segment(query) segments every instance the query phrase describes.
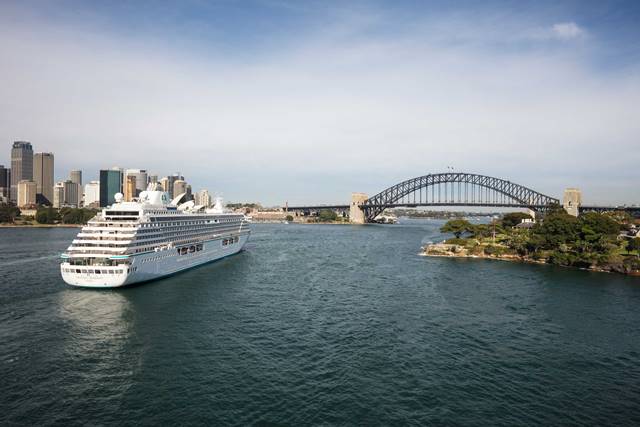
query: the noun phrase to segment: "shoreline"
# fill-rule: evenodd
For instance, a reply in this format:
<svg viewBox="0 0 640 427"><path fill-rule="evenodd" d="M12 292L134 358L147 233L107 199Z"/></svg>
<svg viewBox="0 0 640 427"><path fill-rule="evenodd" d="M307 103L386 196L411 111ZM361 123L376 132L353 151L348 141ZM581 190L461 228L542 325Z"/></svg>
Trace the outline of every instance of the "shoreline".
<svg viewBox="0 0 640 427"><path fill-rule="evenodd" d="M538 260L523 256L511 254L499 254L491 255L483 253L481 254L471 254L463 247L459 245L442 243L424 245L418 255L426 257L454 258L459 259L475 259L490 260L541 265L550 265L577 270L602 273L615 273L630 276L640 277L640 270L621 271L611 268L593 266L587 267L581 267L566 265L558 265L547 262L547 260Z"/></svg>

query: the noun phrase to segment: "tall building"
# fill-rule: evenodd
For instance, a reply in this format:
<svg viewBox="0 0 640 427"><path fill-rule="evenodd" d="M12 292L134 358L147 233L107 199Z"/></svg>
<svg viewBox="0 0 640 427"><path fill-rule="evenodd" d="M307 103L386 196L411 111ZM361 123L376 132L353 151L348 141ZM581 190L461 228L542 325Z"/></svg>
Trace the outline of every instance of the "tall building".
<svg viewBox="0 0 640 427"><path fill-rule="evenodd" d="M84 186L84 207L98 207L100 204L100 181L91 181Z"/></svg>
<svg viewBox="0 0 640 427"><path fill-rule="evenodd" d="M186 199L187 201L194 200L194 198L192 192L192 186L189 184L187 184L186 187Z"/></svg>
<svg viewBox="0 0 640 427"><path fill-rule="evenodd" d="M40 153L35 153L33 160L33 176L37 189L37 194L36 198L39 203L53 205L54 168L54 157L53 153L38 152Z"/></svg>
<svg viewBox="0 0 640 427"><path fill-rule="evenodd" d="M166 192L171 193L172 189L171 190L170 192L169 187L169 179L168 177L164 177L159 181L162 189L162 191Z"/></svg>
<svg viewBox="0 0 640 427"><path fill-rule="evenodd" d="M186 182L183 180L179 179L174 181L172 197L177 197L182 194L186 194Z"/></svg>
<svg viewBox="0 0 640 427"><path fill-rule="evenodd" d="M70 180L68 180L63 183L64 189L64 205L74 207L79 207L81 195L80 192L81 187L76 183Z"/></svg>
<svg viewBox="0 0 640 427"><path fill-rule="evenodd" d="M17 203L18 207L29 207L35 205L36 201L37 187L35 181L26 180L22 180L18 183L17 192Z"/></svg>
<svg viewBox="0 0 640 427"><path fill-rule="evenodd" d="M9 168L5 168L4 165L0 165L0 200L5 202L9 200L9 195L11 183L10 170Z"/></svg>
<svg viewBox="0 0 640 427"><path fill-rule="evenodd" d="M70 173L70 177L69 179L74 183L80 185L82 185L82 171L80 170L71 170Z"/></svg>
<svg viewBox="0 0 640 427"><path fill-rule="evenodd" d="M83 200L82 174L82 170L71 170L69 176L69 181L76 185L77 189L74 192L78 194L77 201L78 208Z"/></svg>
<svg viewBox="0 0 640 427"><path fill-rule="evenodd" d="M113 204L115 201L114 197L116 193L122 193L122 174L119 168L115 168L108 170L100 170L100 180L99 184L100 188L100 206L103 207Z"/></svg>
<svg viewBox="0 0 640 427"><path fill-rule="evenodd" d="M59 208L63 207L64 203L64 183L62 182L57 182L53 188L53 199L52 203L54 208Z"/></svg>
<svg viewBox="0 0 640 427"><path fill-rule="evenodd" d="M162 178L161 182L165 191L169 193L170 197L173 198L179 195L181 193L175 193L174 186L175 182L179 180L184 181L184 177L178 172L170 176Z"/></svg>
<svg viewBox="0 0 640 427"><path fill-rule="evenodd" d="M17 203L18 191L18 183L23 180L32 181L33 179L33 149L31 143L24 141L17 141L13 143L11 154L11 177L10 200Z"/></svg>
<svg viewBox="0 0 640 427"><path fill-rule="evenodd" d="M135 194L133 194L133 197L138 197L139 193L146 190L148 182L148 175L146 170L136 169L127 169L125 172L125 184L127 177L131 176L135 177L136 181L135 185L136 189Z"/></svg>
<svg viewBox="0 0 640 427"><path fill-rule="evenodd" d="M208 191L209 190L203 189L202 189L195 194L195 204L198 205L202 205L207 207L211 206L211 200L212 202L211 196Z"/></svg>
<svg viewBox="0 0 640 427"><path fill-rule="evenodd" d="M124 189L124 200L129 202L133 200L133 198L137 196L136 181L136 176L131 175L127 175L125 180Z"/></svg>

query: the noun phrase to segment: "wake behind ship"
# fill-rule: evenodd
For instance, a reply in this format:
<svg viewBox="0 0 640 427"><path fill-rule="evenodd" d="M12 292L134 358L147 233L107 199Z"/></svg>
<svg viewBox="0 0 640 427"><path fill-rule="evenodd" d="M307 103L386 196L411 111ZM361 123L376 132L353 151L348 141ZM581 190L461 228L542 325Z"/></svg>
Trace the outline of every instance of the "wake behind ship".
<svg viewBox="0 0 640 427"><path fill-rule="evenodd" d="M167 192L148 190L141 193L139 198L131 202L123 202L121 193L116 194L115 203L101 211L83 227L62 257L61 272L63 280L71 286L102 288L113 288L156 279L235 254L242 250L250 234L250 225L245 215L224 212L221 199L217 199L214 208L195 205L193 201L179 204L183 194L170 202Z"/></svg>

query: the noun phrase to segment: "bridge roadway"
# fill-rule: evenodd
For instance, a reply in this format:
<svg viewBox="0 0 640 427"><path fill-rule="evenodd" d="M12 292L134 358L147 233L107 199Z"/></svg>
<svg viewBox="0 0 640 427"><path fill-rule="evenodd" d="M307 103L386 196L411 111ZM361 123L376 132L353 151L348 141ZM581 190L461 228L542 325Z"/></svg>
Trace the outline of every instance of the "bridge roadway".
<svg viewBox="0 0 640 427"><path fill-rule="evenodd" d="M448 203L438 202L433 203L407 203L380 205L367 205L367 207L395 208L404 207L408 208L425 207L445 207L449 206L458 207L484 207L507 208L523 208L527 209L534 208L542 209L546 206L519 205L511 203L477 203L473 204L461 202L452 202ZM594 206L587 205L579 207L579 212L601 212L624 211L635 217L640 217L640 206ZM290 212L316 212L325 209L340 211L345 211L349 209L350 205L336 205L323 205L295 206L283 207L283 210Z"/></svg>
<svg viewBox="0 0 640 427"><path fill-rule="evenodd" d="M442 202L426 203L405 203L383 204L367 204L366 208L393 208L404 207L413 208L417 207L438 206L446 207L447 206L484 207L498 207L521 208L545 208L546 206L506 203L476 203L472 204L463 202ZM325 209L334 210L346 210L351 207L348 205L339 205L322 205L300 206L293 206L283 207L283 210L290 211L317 211Z"/></svg>

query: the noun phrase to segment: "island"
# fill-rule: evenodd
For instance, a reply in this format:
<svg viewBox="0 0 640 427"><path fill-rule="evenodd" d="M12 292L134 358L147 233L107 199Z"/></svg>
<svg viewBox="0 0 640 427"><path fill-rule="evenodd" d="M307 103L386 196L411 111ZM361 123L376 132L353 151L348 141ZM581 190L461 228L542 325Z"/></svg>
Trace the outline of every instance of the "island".
<svg viewBox="0 0 640 427"><path fill-rule="evenodd" d="M624 212L610 212L606 213L586 212L577 217L569 215L560 207L553 207L537 222L527 214L519 212L505 214L502 218L487 224L473 224L464 219L453 219L444 224L440 231L454 236L439 243L433 243L423 246L421 255L428 256L495 259L520 262L540 263L598 271L640 275L640 235L637 221Z"/></svg>

